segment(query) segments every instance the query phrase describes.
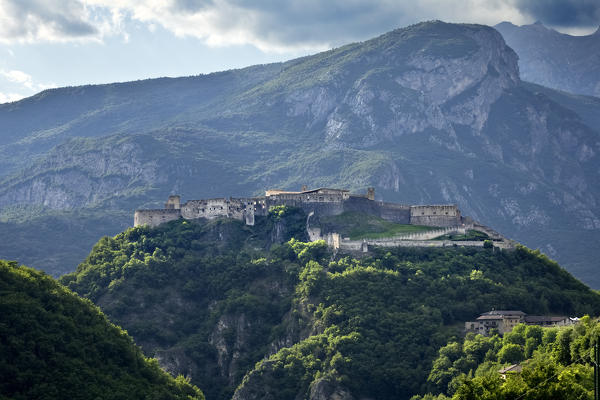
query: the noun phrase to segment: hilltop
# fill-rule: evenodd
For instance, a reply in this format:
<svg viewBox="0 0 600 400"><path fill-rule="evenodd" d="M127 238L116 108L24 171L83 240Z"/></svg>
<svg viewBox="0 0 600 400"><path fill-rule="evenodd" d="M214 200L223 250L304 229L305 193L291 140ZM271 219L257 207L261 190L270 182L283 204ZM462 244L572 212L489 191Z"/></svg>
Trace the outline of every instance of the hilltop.
<svg viewBox="0 0 600 400"><path fill-rule="evenodd" d="M74 294L43 273L8 261L0 260L0 324L2 331L0 346L0 397L8 399L55 399L59 398L78 399L143 399L154 398L178 400L204 400L202 393L182 377L175 379L159 368L155 360L145 358L128 334L108 321L98 308Z"/></svg>
<svg viewBox="0 0 600 400"><path fill-rule="evenodd" d="M531 314L600 315L600 297L547 257L522 247L511 250L487 248L374 248L367 254L332 253L323 241L306 242L306 215L299 209L285 207L255 218L254 226L232 218L174 220L153 228L143 225L100 240L76 271L61 278L61 283L97 304L111 319L127 329L147 355L156 357L164 368L174 374L185 374L212 399L309 399L340 398L405 399L428 391L427 375L440 347L460 334L465 322L490 309L519 309Z"/></svg>
<svg viewBox="0 0 600 400"><path fill-rule="evenodd" d="M379 200L409 204L456 204L464 213L511 238L551 255L591 286L600 287L595 245L600 239L598 168L600 99L570 95L520 81L516 55L496 30L485 26L432 21L392 31L376 38L290 61L198 76L48 90L19 102L0 105L0 233L7 239L0 244L0 252L23 261L35 258L40 266L57 275L73 268L95 241L87 232L115 234L131 224L131 209L156 207L155 201L176 193L185 193L189 199L256 196L268 188L345 187L357 193L374 186ZM71 229L58 236L44 233L51 224L66 224Z"/></svg>

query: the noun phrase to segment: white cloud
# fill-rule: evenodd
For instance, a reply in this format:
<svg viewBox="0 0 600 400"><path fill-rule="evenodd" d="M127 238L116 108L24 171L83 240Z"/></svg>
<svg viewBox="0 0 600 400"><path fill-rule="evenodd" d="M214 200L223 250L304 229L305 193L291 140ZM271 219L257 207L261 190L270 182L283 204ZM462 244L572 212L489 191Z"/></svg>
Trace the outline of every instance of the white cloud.
<svg viewBox="0 0 600 400"><path fill-rule="evenodd" d="M28 91L32 92L36 92L41 91L47 89L56 87L57 85L53 83L48 84L35 82L31 75L19 70L0 70L0 76L4 77L7 81L11 83L16 84L22 88L28 89ZM13 92L12 95L16 95ZM6 93L5 96L9 96Z"/></svg>
<svg viewBox="0 0 600 400"><path fill-rule="evenodd" d="M0 0L0 42L9 43L62 42L66 41L99 40L102 33L99 28L103 22L95 19L92 10L80 0L62 0L58 1L48 0Z"/></svg>
<svg viewBox="0 0 600 400"><path fill-rule="evenodd" d="M221 46L251 44L265 51L293 51L320 50L357 40L369 38L389 30L425 20L440 19L450 22L472 22L492 25L508 19L517 24L532 22L514 6L514 0L421 0L417 2L410 0L243 0L150 0L141 2L136 0L83 0L88 7L109 8L127 16L133 20L145 23L152 29L157 24L181 37L186 36L195 37L212 46Z"/></svg>
<svg viewBox="0 0 600 400"><path fill-rule="evenodd" d="M211 46L243 45L251 44L265 51L316 51L356 40L366 39L389 30L425 20L439 19L450 22L468 22L492 25L507 20L517 24L531 23L539 16L556 19L561 2L572 4L583 2L587 7L570 7L572 16L562 18L565 29L578 29L577 23L586 20L578 16L590 9L596 0L547 0L556 6L546 12L542 0L289 0L22 0L0 0L0 42L74 41L99 40L111 35L120 35L127 41L131 21L144 23L152 32L158 25L180 37L194 37Z"/></svg>
<svg viewBox="0 0 600 400"><path fill-rule="evenodd" d="M22 94L16 93L4 93L0 92L0 104L5 103L17 101L25 97L27 96Z"/></svg>
<svg viewBox="0 0 600 400"><path fill-rule="evenodd" d="M17 83L22 85L29 89L33 89L34 84L33 83L32 77L28 74L22 71L16 70L11 70L7 71L3 70L0 70L0 75L4 76L9 82Z"/></svg>

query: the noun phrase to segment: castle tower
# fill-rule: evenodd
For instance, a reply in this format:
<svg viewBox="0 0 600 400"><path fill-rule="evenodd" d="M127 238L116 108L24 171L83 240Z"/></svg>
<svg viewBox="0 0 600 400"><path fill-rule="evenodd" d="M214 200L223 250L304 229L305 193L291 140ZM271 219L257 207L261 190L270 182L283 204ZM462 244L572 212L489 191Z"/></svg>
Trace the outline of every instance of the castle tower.
<svg viewBox="0 0 600 400"><path fill-rule="evenodd" d="M367 198L370 200L374 200L375 198L375 189L373 187L369 187L367 190Z"/></svg>
<svg viewBox="0 0 600 400"><path fill-rule="evenodd" d="M180 209L180 196L178 195L170 195L165 205L165 209Z"/></svg>

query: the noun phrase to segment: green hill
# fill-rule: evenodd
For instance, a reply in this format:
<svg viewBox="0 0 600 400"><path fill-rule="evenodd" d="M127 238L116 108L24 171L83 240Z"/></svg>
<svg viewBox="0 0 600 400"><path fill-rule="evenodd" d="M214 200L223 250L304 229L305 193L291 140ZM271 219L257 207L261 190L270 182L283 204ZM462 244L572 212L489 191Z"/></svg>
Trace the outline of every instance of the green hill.
<svg viewBox="0 0 600 400"><path fill-rule="evenodd" d="M80 298L43 273L23 266L18 266L16 262L0 260L0 399L179 399L183 400L204 399L202 393L180 376L175 379L160 369L156 360L146 359L125 331L109 322L96 306Z"/></svg>
<svg viewBox="0 0 600 400"><path fill-rule="evenodd" d="M464 322L489 309L518 309L534 314L556 313L570 315L600 315L600 297L539 252L520 247L511 251L475 248L416 249L390 248L356 258L350 255L333 256L323 242L305 243L297 239L304 216L289 212L258 219L253 227L231 220L195 221L173 221L156 228L138 227L99 241L77 271L60 279L66 286L97 303L110 318L126 328L147 354L158 358L161 365L172 373L184 373L212 399L315 399L335 393L377 399L405 399L427 392L429 369L440 348L459 333ZM274 232L287 232L274 241Z"/></svg>

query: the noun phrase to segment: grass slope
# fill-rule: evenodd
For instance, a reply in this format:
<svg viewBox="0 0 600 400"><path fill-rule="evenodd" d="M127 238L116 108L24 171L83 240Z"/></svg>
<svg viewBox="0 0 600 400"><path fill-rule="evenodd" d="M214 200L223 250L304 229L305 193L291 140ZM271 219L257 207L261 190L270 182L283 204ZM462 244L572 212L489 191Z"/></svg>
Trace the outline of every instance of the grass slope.
<svg viewBox="0 0 600 400"><path fill-rule="evenodd" d="M320 217L319 222L324 232L338 232L344 237L348 237L353 240L368 238L376 239L405 234L424 232L436 229L435 227L415 225L401 224L388 221L376 216L355 212L345 212L336 216Z"/></svg>

